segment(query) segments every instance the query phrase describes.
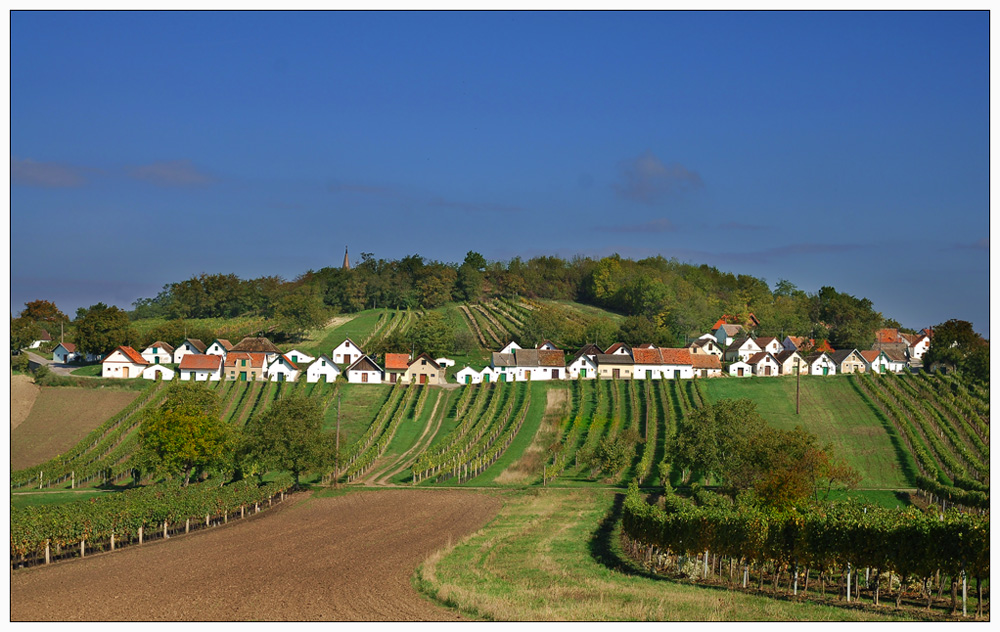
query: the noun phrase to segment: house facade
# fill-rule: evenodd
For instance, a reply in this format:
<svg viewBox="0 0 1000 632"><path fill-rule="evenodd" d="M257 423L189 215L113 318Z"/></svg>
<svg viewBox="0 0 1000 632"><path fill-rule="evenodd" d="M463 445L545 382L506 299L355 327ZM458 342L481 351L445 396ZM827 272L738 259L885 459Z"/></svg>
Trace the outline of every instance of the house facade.
<svg viewBox="0 0 1000 632"><path fill-rule="evenodd" d="M327 355L322 355L309 365L306 371L306 379L308 383L314 383L318 382L333 383L341 374L340 368Z"/></svg>
<svg viewBox="0 0 1000 632"><path fill-rule="evenodd" d="M596 362L588 355L581 350L574 357L566 368L569 379L594 379L597 377L598 369Z"/></svg>
<svg viewBox="0 0 1000 632"><path fill-rule="evenodd" d="M231 342L225 339L217 339L210 345L209 345L205 352L208 355L216 355L224 357L234 346Z"/></svg>
<svg viewBox="0 0 1000 632"><path fill-rule="evenodd" d="M403 376L403 380L405 384L427 384L440 385L446 383L445 377L446 369L441 366L432 358L425 353L418 356L410 363Z"/></svg>
<svg viewBox="0 0 1000 632"><path fill-rule="evenodd" d="M119 346L106 357L102 362L101 376L105 378L111 378L124 379L141 377L142 372L149 364L136 350L129 346Z"/></svg>
<svg viewBox="0 0 1000 632"><path fill-rule="evenodd" d="M796 367L798 367L798 374L809 374L809 366L801 354L796 351L786 349L773 356L779 365L779 373L782 375L796 375Z"/></svg>
<svg viewBox="0 0 1000 632"><path fill-rule="evenodd" d="M750 337L744 336L735 340L725 350L723 359L728 362L734 362L738 360L745 362L753 355L762 351L761 347Z"/></svg>
<svg viewBox="0 0 1000 632"><path fill-rule="evenodd" d="M252 381L263 380L265 376L266 354L236 351L230 351L226 356L224 362L224 371L225 379L239 381Z"/></svg>
<svg viewBox="0 0 1000 632"><path fill-rule="evenodd" d="M332 356L333 361L338 364L343 364L352 365L362 358L365 354L353 341L348 338L333 349Z"/></svg>
<svg viewBox="0 0 1000 632"><path fill-rule="evenodd" d="M142 378L148 380L153 380L160 379L164 381L172 381L177 373L174 370L161 364L149 364L141 373Z"/></svg>
<svg viewBox="0 0 1000 632"><path fill-rule="evenodd" d="M634 372L634 362L631 355L627 354L598 354L595 359L598 369L598 375L600 379L630 379Z"/></svg>
<svg viewBox="0 0 1000 632"><path fill-rule="evenodd" d="M824 352L807 355L805 358L809 366L809 375L835 375L837 371L835 362Z"/></svg>
<svg viewBox="0 0 1000 632"><path fill-rule="evenodd" d="M828 354L837 366L837 371L841 374L863 373L867 370L867 365L864 359L856 349L849 350L841 350Z"/></svg>
<svg viewBox="0 0 1000 632"><path fill-rule="evenodd" d="M206 345L201 341L197 339L187 339L177 347L176 347L173 353L173 364L180 364L184 356L190 354L204 354L206 350Z"/></svg>
<svg viewBox="0 0 1000 632"><path fill-rule="evenodd" d="M223 357L218 355L213 355L189 353L183 356L178 367L181 381L218 381L222 379Z"/></svg>
<svg viewBox="0 0 1000 632"><path fill-rule="evenodd" d="M722 368L720 358L713 354L699 354L691 353L692 371L695 377L703 378L714 377L722 377Z"/></svg>
<svg viewBox="0 0 1000 632"><path fill-rule="evenodd" d="M174 347L161 341L156 341L144 349L141 354L144 359L150 364L165 364L172 363L173 359Z"/></svg>
<svg viewBox="0 0 1000 632"><path fill-rule="evenodd" d="M731 376L738 377L749 377L753 375L752 367L747 363L743 361L737 361L730 364L728 368L728 371Z"/></svg>
<svg viewBox="0 0 1000 632"><path fill-rule="evenodd" d="M267 374L268 381L277 382L294 382L298 377L301 371L296 363L292 362L286 355L281 355L268 365Z"/></svg>
<svg viewBox="0 0 1000 632"><path fill-rule="evenodd" d="M747 360L747 364L751 367L752 371L755 376L770 377L775 377L779 375L780 368L779 364L772 354L766 351L762 351L753 355Z"/></svg>
<svg viewBox="0 0 1000 632"><path fill-rule="evenodd" d="M349 383L362 384L378 384L382 383L383 374L382 370L372 359L365 355L363 355L347 368L345 374Z"/></svg>
<svg viewBox="0 0 1000 632"><path fill-rule="evenodd" d="M482 377L481 373L476 371L468 366L466 366L457 372L455 376L457 383L463 385L478 384L482 382Z"/></svg>

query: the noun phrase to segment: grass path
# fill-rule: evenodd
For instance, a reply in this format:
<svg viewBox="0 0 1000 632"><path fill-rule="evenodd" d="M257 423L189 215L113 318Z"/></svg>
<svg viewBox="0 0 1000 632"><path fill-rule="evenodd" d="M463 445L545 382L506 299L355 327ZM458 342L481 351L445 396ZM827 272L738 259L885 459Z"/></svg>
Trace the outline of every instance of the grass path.
<svg viewBox="0 0 1000 632"><path fill-rule="evenodd" d="M390 484L390 479L403 472L406 468L410 467L416 458L434 439L441 427L449 398L446 391L440 390L436 393L434 404L431 410L428 422L420 435L405 452L395 457L373 467L373 473L364 483L370 485L385 485ZM446 402L442 407L442 400Z"/></svg>
<svg viewBox="0 0 1000 632"><path fill-rule="evenodd" d="M503 493L504 507L493 521L455 546L432 555L418 568L414 581L418 588L435 600L458 609L462 614L487 620L520 621L576 620L581 621L644 620L648 621L861 620L889 620L893 616L803 602L794 602L750 595L739 592L678 583L630 571L615 564L617 535L605 519L613 509L614 496L602 490L542 490Z"/></svg>

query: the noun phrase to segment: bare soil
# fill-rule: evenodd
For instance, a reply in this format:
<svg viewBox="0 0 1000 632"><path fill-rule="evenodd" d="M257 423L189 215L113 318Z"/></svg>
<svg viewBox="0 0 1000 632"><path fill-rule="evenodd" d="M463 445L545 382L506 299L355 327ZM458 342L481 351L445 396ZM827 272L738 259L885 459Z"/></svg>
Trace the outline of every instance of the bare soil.
<svg viewBox="0 0 1000 632"><path fill-rule="evenodd" d="M86 434L117 413L138 396L140 392L114 389L90 389L67 387L42 387L24 419L17 426L12 426L11 437L11 467L15 470L37 465L63 453L78 443ZM18 393L12 382L12 410L22 405L18 398Z"/></svg>
<svg viewBox="0 0 1000 632"><path fill-rule="evenodd" d="M40 388L33 383L33 377L26 375L11 375L11 429L16 428L27 418L38 395Z"/></svg>
<svg viewBox="0 0 1000 632"><path fill-rule="evenodd" d="M409 582L416 567L429 555L483 526L501 507L500 499L463 490L390 490L353 493L334 498L313 498L302 494L260 515L217 528L81 559L11 572L11 621L63 620L138 621L154 620L197 621L283 620L288 621L450 621L462 617L421 597Z"/></svg>

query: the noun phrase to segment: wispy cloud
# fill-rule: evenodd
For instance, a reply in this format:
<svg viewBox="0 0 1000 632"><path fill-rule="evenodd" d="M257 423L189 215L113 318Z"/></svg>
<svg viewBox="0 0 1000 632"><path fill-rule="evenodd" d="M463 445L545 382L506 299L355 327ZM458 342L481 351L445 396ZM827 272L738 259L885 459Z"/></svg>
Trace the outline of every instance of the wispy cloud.
<svg viewBox="0 0 1000 632"><path fill-rule="evenodd" d="M959 249L963 249L980 250L989 251L989 237L985 237L971 243L965 243L957 244L952 248Z"/></svg>
<svg viewBox="0 0 1000 632"><path fill-rule="evenodd" d="M603 232L626 233L662 233L676 230L673 224L668 218L659 218L642 223L611 226L599 226L594 229Z"/></svg>
<svg viewBox="0 0 1000 632"><path fill-rule="evenodd" d="M129 169L128 173L133 178L150 182L160 186L196 186L212 183L214 179L196 168L189 160L178 160L174 161L162 161Z"/></svg>
<svg viewBox="0 0 1000 632"><path fill-rule="evenodd" d="M673 193L700 188L703 184L700 175L677 163L666 165L649 150L637 157L620 163L621 181L612 185L618 195L626 199L647 203L653 203Z"/></svg>
<svg viewBox="0 0 1000 632"><path fill-rule="evenodd" d="M83 186L87 182L81 173L83 169L64 164L47 162L37 162L30 159L11 159L11 179L13 184L51 188L66 188Z"/></svg>
<svg viewBox="0 0 1000 632"><path fill-rule="evenodd" d="M719 226L719 229L726 230L754 231L767 230L766 226L750 224L746 224L737 222L728 222Z"/></svg>

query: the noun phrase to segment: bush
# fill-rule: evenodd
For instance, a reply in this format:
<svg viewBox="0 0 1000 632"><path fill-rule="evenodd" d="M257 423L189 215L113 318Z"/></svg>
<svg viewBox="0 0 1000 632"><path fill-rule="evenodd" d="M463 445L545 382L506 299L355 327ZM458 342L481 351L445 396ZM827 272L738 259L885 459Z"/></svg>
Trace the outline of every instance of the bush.
<svg viewBox="0 0 1000 632"><path fill-rule="evenodd" d="M47 377L51 375L51 371L47 365L41 363L34 371L34 381L37 385L44 381Z"/></svg>
<svg viewBox="0 0 1000 632"><path fill-rule="evenodd" d="M27 374L29 366L29 360L27 354L20 353L11 355L11 370Z"/></svg>

